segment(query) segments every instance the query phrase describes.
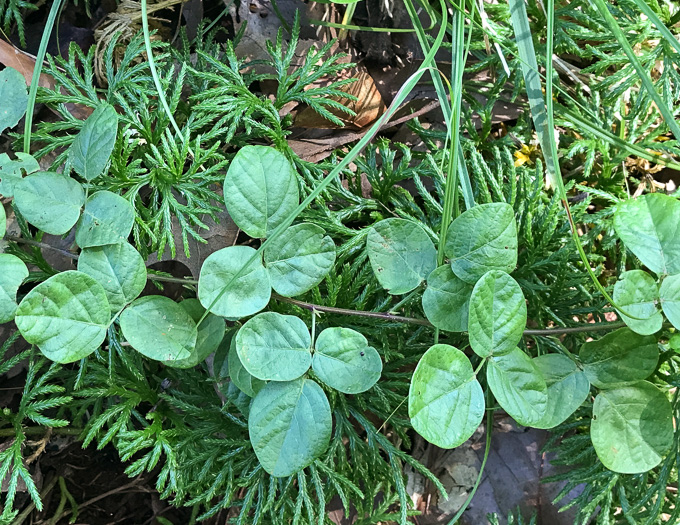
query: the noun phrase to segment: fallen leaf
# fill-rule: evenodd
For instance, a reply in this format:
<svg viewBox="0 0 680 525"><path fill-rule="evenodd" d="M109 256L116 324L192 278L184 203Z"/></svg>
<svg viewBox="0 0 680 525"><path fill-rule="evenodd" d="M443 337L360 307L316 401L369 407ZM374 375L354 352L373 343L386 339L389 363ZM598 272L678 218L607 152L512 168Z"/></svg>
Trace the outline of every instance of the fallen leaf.
<svg viewBox="0 0 680 525"><path fill-rule="evenodd" d="M385 112L386 107L381 95L374 81L364 65L360 64L332 80L339 80L348 76L356 80L348 85L343 86L342 90L352 97L334 97L332 98L353 111L356 115L352 116L345 113L331 109L331 112L343 121L347 127L352 127L360 129L372 123ZM306 108L296 115L294 123L296 127L308 128L335 129L339 127L323 117L310 108Z"/></svg>

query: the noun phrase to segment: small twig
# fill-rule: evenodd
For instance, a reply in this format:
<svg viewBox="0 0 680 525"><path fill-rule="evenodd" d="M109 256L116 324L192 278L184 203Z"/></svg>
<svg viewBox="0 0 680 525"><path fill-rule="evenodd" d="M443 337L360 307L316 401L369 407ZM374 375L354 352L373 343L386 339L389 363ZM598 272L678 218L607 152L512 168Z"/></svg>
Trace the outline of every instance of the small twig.
<svg viewBox="0 0 680 525"><path fill-rule="evenodd" d="M79 258L78 254L52 246L48 244L7 234L5 237L6 240L20 244L24 244L36 247L43 249L47 249L55 251L65 256L76 260Z"/></svg>

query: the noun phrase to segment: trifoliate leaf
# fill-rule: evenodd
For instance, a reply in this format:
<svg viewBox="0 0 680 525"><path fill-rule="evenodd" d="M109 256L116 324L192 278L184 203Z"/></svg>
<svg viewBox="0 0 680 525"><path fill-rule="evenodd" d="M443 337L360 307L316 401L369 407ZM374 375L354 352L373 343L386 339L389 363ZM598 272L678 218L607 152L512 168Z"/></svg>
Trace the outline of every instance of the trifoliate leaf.
<svg viewBox="0 0 680 525"><path fill-rule="evenodd" d="M436 250L432 241L424 229L414 222L403 219L392 218L383 220L373 225L369 230L367 237L367 251L373 271L378 281L390 294L397 295L407 293L419 286L436 267Z"/></svg>
<svg viewBox="0 0 680 525"><path fill-rule="evenodd" d="M320 386L310 379L301 378L293 381L279 382L269 382L257 395L251 404L248 424L250 439L256 455L265 471L275 477L284 477L292 475L306 467L323 454L327 448L330 440L332 425L330 406L327 398Z"/></svg>
<svg viewBox="0 0 680 525"><path fill-rule="evenodd" d="M14 184L14 201L20 212L27 221L44 232L54 235L62 235L68 232L77 222L85 199L84 191L78 182L68 177L53 172L38 172L21 179Z"/></svg>
<svg viewBox="0 0 680 525"><path fill-rule="evenodd" d="M590 434L596 452L605 467L616 472L627 474L643 473L657 466L673 444L673 425L672 408L665 394L649 382L644 381L602 391L597 395L593 407L593 417Z"/></svg>
<svg viewBox="0 0 680 525"><path fill-rule="evenodd" d="M528 426L534 426L540 423L546 415L548 406L548 394L546 381L535 362L521 350L517 348L509 353L503 355L493 356L489 359L487 367L487 382L494 396L502 408L521 425Z"/></svg>
<svg viewBox="0 0 680 525"><path fill-rule="evenodd" d="M470 299L469 330L470 345L475 352L482 357L505 354L514 350L522 337L527 318L527 311L525 299L520 287L512 277L503 271L496 270L485 273L475 286Z"/></svg>
<svg viewBox="0 0 680 525"><path fill-rule="evenodd" d="M409 391L409 416L414 429L427 440L442 448L454 448L469 439L482 421L485 411L484 393L476 378L470 362L463 352L449 345L438 344L433 346L423 355L414 372Z"/></svg>
<svg viewBox="0 0 680 525"><path fill-rule="evenodd" d="M434 270L427 278L427 286L422 297L422 306L427 319L436 327L446 331L461 332L468 330L468 322L469 302L473 286L458 278L452 271L448 264Z"/></svg>
<svg viewBox="0 0 680 525"><path fill-rule="evenodd" d="M366 338L360 333L348 328L332 327L324 330L318 336L312 361L313 370L320 380L330 387L347 394L355 394L367 391L378 381L382 372L382 361L377 351L368 345Z"/></svg>
<svg viewBox="0 0 680 525"><path fill-rule="evenodd" d="M645 266L658 275L680 273L680 202L676 198L659 193L652 193L637 198L628 200L618 205L614 218L614 225L616 232L628 249L632 251Z"/></svg>
<svg viewBox="0 0 680 525"><path fill-rule="evenodd" d="M146 285L147 273L144 261L138 251L128 243L123 243L83 249L78 260L78 270L91 276L101 284L106 293L112 312L116 313L140 295Z"/></svg>
<svg viewBox="0 0 680 525"><path fill-rule="evenodd" d="M170 361L190 358L195 347L197 339L197 328L195 322L185 309L168 297L160 296L145 296L136 300L124 310L120 317L120 324L123 335L133 348L151 359L162 361Z"/></svg>
<svg viewBox="0 0 680 525"><path fill-rule="evenodd" d="M631 270L621 274L614 288L613 299L624 311L641 319L634 319L619 311L622 319L630 329L641 335L650 335L660 330L663 322L663 318L657 307L659 295L655 280L647 273L641 270Z"/></svg>
<svg viewBox="0 0 680 525"><path fill-rule="evenodd" d="M645 379L654 372L658 361L659 353L656 337L639 335L628 328L621 328L596 340L584 343L579 351L579 355L589 381L598 388L606 388L625 383L636 382Z"/></svg>
<svg viewBox="0 0 680 525"><path fill-rule="evenodd" d="M513 208L508 203L491 203L476 206L464 212L452 222L448 230L444 248L446 256L450 259L453 272L464 281L474 285L487 271L499 270L511 273L517 264L517 229Z"/></svg>
<svg viewBox="0 0 680 525"><path fill-rule="evenodd" d="M271 288L269 274L262 264L262 260L259 256L251 263L247 267L237 279L233 278L248 262L257 250L247 246L232 246L214 252L205 260L200 273L198 289L198 297L202 305L216 315L232 319L236 319L254 314L263 309L268 303L271 296Z"/></svg>
<svg viewBox="0 0 680 525"><path fill-rule="evenodd" d="M76 243L82 248L86 248L127 242L134 223L134 210L132 206L126 199L108 191L98 191L88 198L81 217L77 225L75 237Z"/></svg>
<svg viewBox="0 0 680 525"><path fill-rule="evenodd" d="M257 315L245 323L236 336L236 348L241 362L248 372L257 378L263 380L286 381L298 378L308 370L312 362L311 349L311 337L305 323L297 317L270 312L266 312Z"/></svg>
<svg viewBox="0 0 680 525"><path fill-rule="evenodd" d="M557 354L545 354L534 358L534 362L538 367L546 381L548 398L546 414L542 420L534 425L534 427L547 429L552 428L562 423L577 410L586 399L590 391L590 384L584 372L580 370L572 360L565 356Z"/></svg>
<svg viewBox="0 0 680 525"><path fill-rule="evenodd" d="M299 204L299 195L297 179L290 163L284 155L271 147L261 146L244 146L236 155L232 161L225 178L223 188L225 204L232 219L247 235L256 238L265 238L290 215Z"/></svg>
<svg viewBox="0 0 680 525"><path fill-rule="evenodd" d="M16 126L27 110L28 99L27 86L23 75L15 69L11 67L7 67L0 72L0 114L0 133L7 129Z"/></svg>
<svg viewBox="0 0 680 525"><path fill-rule="evenodd" d="M273 240L266 248L264 252L264 260L270 276L273 289L280 294L287 297L299 295L309 290L321 282L329 272L334 263L336 254L334 243L330 237L324 235L324 230L316 225L302 223L290 227L278 238Z"/></svg>
<svg viewBox="0 0 680 525"><path fill-rule="evenodd" d="M40 170L40 166L33 156L22 152L15 152L17 160L11 160L9 156L5 153L0 154L0 196L7 197L14 197L14 186L24 175L24 171L27 175Z"/></svg>
<svg viewBox="0 0 680 525"><path fill-rule="evenodd" d="M16 300L16 295L19 287L29 274L28 270L24 262L14 255L8 254L0 254L0 323L6 323L10 321L14 318L17 307Z"/></svg>
<svg viewBox="0 0 680 525"><path fill-rule="evenodd" d="M16 313L15 321L19 330L26 341L37 346L46 357L60 363L68 363L80 360L95 351L104 341L111 314L105 291L100 284L87 274L77 271L66 271L53 276L31 290L20 303Z"/></svg>

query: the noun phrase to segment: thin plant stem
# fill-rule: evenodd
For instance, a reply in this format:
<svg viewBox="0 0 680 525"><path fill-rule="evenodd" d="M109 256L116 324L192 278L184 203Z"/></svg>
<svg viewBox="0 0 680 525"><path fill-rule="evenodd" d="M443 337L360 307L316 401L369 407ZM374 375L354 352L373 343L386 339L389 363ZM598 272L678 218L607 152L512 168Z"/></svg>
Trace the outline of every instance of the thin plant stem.
<svg viewBox="0 0 680 525"><path fill-rule="evenodd" d="M42 35L40 44L36 58L35 65L30 86L24 128L24 152L30 155L30 150L32 126L35 107L35 102L39 85L39 81L48 44L55 21L59 13L63 0L54 0L49 13Z"/></svg>
<svg viewBox="0 0 680 525"><path fill-rule="evenodd" d="M455 525L470 504L476 493L480 485L485 468L490 452L494 410L488 410L486 417L486 441L484 454L479 472L477 478L469 495L459 510L449 522L448 525ZM487 406L491 396L487 393Z"/></svg>

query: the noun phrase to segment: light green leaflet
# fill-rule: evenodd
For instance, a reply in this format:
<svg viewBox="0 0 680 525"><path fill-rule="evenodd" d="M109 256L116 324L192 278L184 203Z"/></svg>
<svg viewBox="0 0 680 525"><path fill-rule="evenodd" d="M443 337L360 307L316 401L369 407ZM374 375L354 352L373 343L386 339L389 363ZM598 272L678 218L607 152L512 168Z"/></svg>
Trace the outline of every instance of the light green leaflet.
<svg viewBox="0 0 680 525"><path fill-rule="evenodd" d="M230 349L233 344L236 330L232 329L227 332L222 341L215 352L213 363L214 378L216 379L216 385L220 391L226 398L230 402L247 418L249 414L249 410L251 398L236 385L232 376L232 371L229 362ZM245 372L241 364L239 364L241 371ZM263 381L262 386L265 386Z"/></svg>
<svg viewBox="0 0 680 525"><path fill-rule="evenodd" d="M578 353L589 381L598 388L605 388L638 381L645 379L655 370L659 355L658 345L655 337L639 335L628 328L622 328L604 336L599 339L584 343Z"/></svg>
<svg viewBox="0 0 680 525"><path fill-rule="evenodd" d="M373 271L378 281L390 294L397 295L407 293L419 286L436 267L436 250L432 241L424 229L414 222L403 219L392 218L383 220L375 224L369 229L367 237L367 251Z"/></svg>
<svg viewBox="0 0 680 525"><path fill-rule="evenodd" d="M616 232L627 248L633 252L643 264L658 275L680 273L680 202L675 198L659 193L652 193L620 203L614 217L614 225Z"/></svg>
<svg viewBox="0 0 680 525"><path fill-rule="evenodd" d="M28 96L26 82L22 74L16 70L7 66L4 70L0 71L0 103L0 133L7 129L16 126L27 110Z"/></svg>
<svg viewBox="0 0 680 525"><path fill-rule="evenodd" d="M526 325L527 315L526 303L521 288L511 276L501 270L494 270L484 274L474 287L470 300L469 329L470 347L481 357L506 354L514 350L521 339Z"/></svg>
<svg viewBox="0 0 680 525"><path fill-rule="evenodd" d="M93 180L104 172L115 144L118 128L118 117L114 107L103 101L87 119L72 144L69 151L69 161L74 170L88 181Z"/></svg>
<svg viewBox="0 0 680 525"><path fill-rule="evenodd" d="M355 394L367 391L378 381L382 372L382 362L377 350L369 346L365 336L349 328L333 327L323 330L316 340L312 364L313 369L319 379L329 386L341 392L348 394Z"/></svg>
<svg viewBox="0 0 680 525"><path fill-rule="evenodd" d="M555 427L565 421L586 399L590 391L590 383L585 375L572 360L563 355L555 354L545 354L537 357L533 360L543 375L547 385L548 402L545 417L533 427L547 429Z"/></svg>
<svg viewBox="0 0 680 525"><path fill-rule="evenodd" d="M78 262L78 270L90 275L102 285L106 293L112 312L116 313L140 295L146 285L147 273L143 259L134 247L127 243L123 243L82 249Z"/></svg>
<svg viewBox="0 0 680 525"><path fill-rule="evenodd" d="M325 394L319 385L309 379L301 378L293 381L268 383L257 395L251 404L248 424L250 439L257 457L265 471L276 477L284 477L289 476L308 466L326 450L330 440L332 425L330 406Z"/></svg>
<svg viewBox="0 0 680 525"><path fill-rule="evenodd" d="M127 242L134 222L134 211L130 203L124 198L108 191L98 191L88 198L81 217L77 225L75 237L77 244L82 248L122 243Z"/></svg>
<svg viewBox="0 0 680 525"><path fill-rule="evenodd" d="M84 191L78 182L68 177L53 172L38 172L21 179L14 184L14 202L25 219L30 223L46 233L57 235L62 235L68 232L78 220L85 198Z"/></svg>
<svg viewBox="0 0 680 525"><path fill-rule="evenodd" d="M241 362L248 372L257 378L263 380L286 381L298 378L308 370L311 364L311 337L305 323L300 319L294 316L280 314L273 312L266 312L257 315L245 323L236 336L236 348Z"/></svg>
<svg viewBox="0 0 680 525"><path fill-rule="evenodd" d="M110 309L105 292L101 285L88 275L77 271L66 271L53 276L32 289L21 302L16 312L15 321L20 332L27 342L37 345L44 355L55 362L68 363L76 361L94 352L104 341L110 317Z"/></svg>
<svg viewBox="0 0 680 525"><path fill-rule="evenodd" d="M621 274L614 288L613 299L625 311L641 319L633 319L619 312L622 319L630 329L641 335L649 335L661 330L663 318L657 307L659 300L659 295L655 280L647 273L641 270L631 270Z"/></svg>
<svg viewBox="0 0 680 525"><path fill-rule="evenodd" d="M329 272L335 262L336 252L334 242L329 236L325 236L324 230L316 225L302 223L290 227L278 238L273 240L264 251L264 260L269 273L273 290L282 295L288 297L299 295L309 290L321 282Z"/></svg>
<svg viewBox="0 0 680 525"><path fill-rule="evenodd" d="M186 359L191 356L197 341L197 328L195 322L184 308L169 298L162 296L145 296L136 300L127 308L123 311L120 317L120 324L123 335L133 348L152 360L167 361Z"/></svg>
<svg viewBox="0 0 680 525"><path fill-rule="evenodd" d="M255 397L260 390L265 386L266 382L255 377L246 370L239 357L236 348L236 337L233 337L229 346L228 357L228 361L229 375L233 383L243 392L250 397Z"/></svg>
<svg viewBox="0 0 680 525"><path fill-rule="evenodd" d="M446 331L459 332L468 331L468 316L470 296L472 292L472 286L458 278L451 269L450 265L443 265L434 270L427 278L427 286L422 297L422 306L427 319L436 327Z"/></svg>
<svg viewBox="0 0 680 525"><path fill-rule="evenodd" d="M534 361L521 350L517 348L507 354L491 357L488 362L487 369L487 382L496 399L502 408L521 425L528 426L534 426L540 423L545 416L548 408L548 393L546 381Z"/></svg>
<svg viewBox="0 0 680 525"><path fill-rule="evenodd" d="M446 344L438 344L433 346L423 355L414 372L409 391L408 404L409 416L414 429L427 440L441 448L455 448L470 438L483 419L485 408L484 394L468 359L460 350Z"/></svg>
<svg viewBox="0 0 680 525"><path fill-rule="evenodd" d="M661 462L665 453L670 449L673 443L673 431L672 408L665 394L649 382L643 381L613 389L601 391L596 397L593 408L593 418L591 426L591 439L597 455L606 467L616 472L627 474L641 473L650 470Z"/></svg>
<svg viewBox="0 0 680 525"><path fill-rule="evenodd" d="M659 293L661 305L666 316L670 322L676 329L680 329L680 275L673 275L665 278L660 286Z"/></svg>
<svg viewBox="0 0 680 525"><path fill-rule="evenodd" d="M205 260L201 269L198 288L198 297L202 305L216 315L232 319L236 319L254 314L263 309L268 303L271 296L271 288L269 276L260 259L255 260L233 284L223 293L225 286L240 269L247 264L249 260L256 252L253 248L246 246L232 246L214 252Z"/></svg>
<svg viewBox="0 0 680 525"><path fill-rule="evenodd" d="M23 281L29 274L27 267L18 257L10 254L0 254L0 323L7 323L13 319L17 308L16 299L16 295L19 287Z"/></svg>
<svg viewBox="0 0 680 525"><path fill-rule="evenodd" d="M464 281L474 285L487 271L500 270L509 273L513 271L517 263L517 232L513 208L508 203L491 203L476 206L464 212L451 223L445 242L445 255L450 259L453 272Z"/></svg>
<svg viewBox="0 0 680 525"><path fill-rule="evenodd" d="M0 154L0 195L4 197L13 197L14 193L14 184L23 177L23 172L30 174L39 171L40 167L35 158L28 154L21 152L15 152L17 160L11 160L6 153Z"/></svg>
<svg viewBox="0 0 680 525"><path fill-rule="evenodd" d="M226 326L223 319L212 314L208 314L201 324L197 326L197 337L195 346L191 351L191 355L187 358L170 361L165 361L165 365L177 368L191 368L201 363L213 352L217 349L225 334ZM181 301L179 304L190 316L197 324L204 314L205 310L197 299L192 298Z"/></svg>
<svg viewBox="0 0 680 525"><path fill-rule="evenodd" d="M225 178L223 188L225 204L232 219L248 235L255 238L265 238L293 212L299 203L299 195L297 179L289 161L284 155L271 147L261 146L244 146L236 155L232 161Z"/></svg>

